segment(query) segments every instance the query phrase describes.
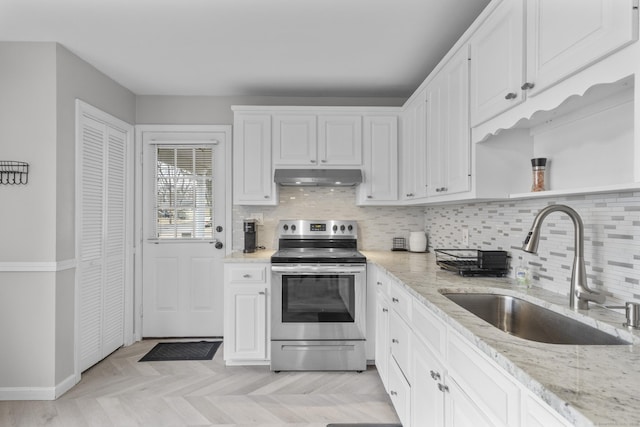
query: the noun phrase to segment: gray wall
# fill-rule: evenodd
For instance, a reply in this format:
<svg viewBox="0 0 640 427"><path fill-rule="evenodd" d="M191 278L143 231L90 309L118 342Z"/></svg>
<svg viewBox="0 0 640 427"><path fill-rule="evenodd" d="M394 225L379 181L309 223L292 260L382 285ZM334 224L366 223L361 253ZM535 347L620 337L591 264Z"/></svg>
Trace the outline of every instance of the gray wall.
<svg viewBox="0 0 640 427"><path fill-rule="evenodd" d="M3 207L0 211L0 263L14 266L0 273L0 389L52 389L74 374L74 300L75 268L56 271L55 262L74 261L75 255L75 97L79 98L128 122L135 122L135 96L112 80L56 43L0 42L0 160L18 160L30 163L29 183L25 186L0 185L0 199Z"/></svg>
<svg viewBox="0 0 640 427"><path fill-rule="evenodd" d="M401 106L406 99L402 98L354 98L322 97L310 98L288 97L276 97L222 96L218 97L212 96L137 96L136 119L136 124L233 124L233 118L232 105L274 105L297 106Z"/></svg>

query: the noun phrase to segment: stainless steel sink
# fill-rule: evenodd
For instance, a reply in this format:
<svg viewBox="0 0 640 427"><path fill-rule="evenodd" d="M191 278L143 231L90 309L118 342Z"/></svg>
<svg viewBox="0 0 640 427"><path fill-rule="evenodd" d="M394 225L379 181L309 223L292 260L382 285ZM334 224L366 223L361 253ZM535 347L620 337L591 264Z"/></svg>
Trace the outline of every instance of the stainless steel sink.
<svg viewBox="0 0 640 427"><path fill-rule="evenodd" d="M614 336L574 319L555 312L520 298L499 294L471 293L443 293L447 298L499 329L512 335L528 340L546 343L557 344L590 345L630 345L630 343L618 337Z"/></svg>

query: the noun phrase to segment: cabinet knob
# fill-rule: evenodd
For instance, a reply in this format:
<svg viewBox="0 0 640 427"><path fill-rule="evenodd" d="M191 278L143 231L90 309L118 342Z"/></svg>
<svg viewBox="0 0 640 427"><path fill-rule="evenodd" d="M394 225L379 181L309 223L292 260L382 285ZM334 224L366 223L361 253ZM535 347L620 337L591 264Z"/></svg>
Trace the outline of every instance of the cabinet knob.
<svg viewBox="0 0 640 427"><path fill-rule="evenodd" d="M412 197L415 195L412 193L408 193L407 192L406 197Z"/></svg>
<svg viewBox="0 0 640 427"><path fill-rule="evenodd" d="M251 278L251 275L249 274L243 274L243 278Z"/></svg>
<svg viewBox="0 0 640 427"><path fill-rule="evenodd" d="M370 195L367 196L368 199L372 199L374 197Z"/></svg>
<svg viewBox="0 0 640 427"><path fill-rule="evenodd" d="M397 396L398 393L395 391L391 390L390 393L391 396Z"/></svg>
<svg viewBox="0 0 640 427"><path fill-rule="evenodd" d="M264 197L265 199L269 199L271 197L269 195L265 195Z"/></svg>
<svg viewBox="0 0 640 427"><path fill-rule="evenodd" d="M323 163L326 163L328 161L324 159L320 161Z"/></svg>
<svg viewBox="0 0 640 427"><path fill-rule="evenodd" d="M437 381L438 380L441 378L440 374L432 370L430 372L430 377L431 375L432 379Z"/></svg>
<svg viewBox="0 0 640 427"><path fill-rule="evenodd" d="M378 286L382 286L383 283L379 281L376 282Z"/></svg>
<svg viewBox="0 0 640 427"><path fill-rule="evenodd" d="M399 344L399 341L398 340L394 338L395 339L390 340L393 342L391 343L398 344Z"/></svg>
<svg viewBox="0 0 640 427"><path fill-rule="evenodd" d="M316 163L316 160L310 160L310 163Z"/></svg>
<svg viewBox="0 0 640 427"><path fill-rule="evenodd" d="M400 301L396 298L392 297L392 302L397 303Z"/></svg>
<svg viewBox="0 0 640 427"><path fill-rule="evenodd" d="M387 308L383 308L382 310L385 314L386 312L387 314L388 310Z"/></svg>
<svg viewBox="0 0 640 427"><path fill-rule="evenodd" d="M517 94L513 92L509 93L505 96L506 101L507 100L511 100L516 98L517 96Z"/></svg>
<svg viewBox="0 0 640 427"><path fill-rule="evenodd" d="M261 295L265 295L265 292L263 291L261 291L257 294Z"/></svg>
<svg viewBox="0 0 640 427"><path fill-rule="evenodd" d="M522 90L526 90L531 89L535 87L535 84L530 82L525 82L521 87Z"/></svg>
<svg viewBox="0 0 640 427"><path fill-rule="evenodd" d="M447 392L449 391L449 387L446 385L439 383L438 385L438 389L442 392Z"/></svg>

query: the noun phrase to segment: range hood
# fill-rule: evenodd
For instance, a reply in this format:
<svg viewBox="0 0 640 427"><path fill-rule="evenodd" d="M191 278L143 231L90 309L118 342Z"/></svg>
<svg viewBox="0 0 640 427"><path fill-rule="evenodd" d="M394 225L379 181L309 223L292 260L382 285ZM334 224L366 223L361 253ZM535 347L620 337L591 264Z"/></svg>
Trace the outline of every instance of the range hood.
<svg viewBox="0 0 640 427"><path fill-rule="evenodd" d="M276 169L274 176L275 183L286 186L355 186L363 182L362 171L359 169Z"/></svg>

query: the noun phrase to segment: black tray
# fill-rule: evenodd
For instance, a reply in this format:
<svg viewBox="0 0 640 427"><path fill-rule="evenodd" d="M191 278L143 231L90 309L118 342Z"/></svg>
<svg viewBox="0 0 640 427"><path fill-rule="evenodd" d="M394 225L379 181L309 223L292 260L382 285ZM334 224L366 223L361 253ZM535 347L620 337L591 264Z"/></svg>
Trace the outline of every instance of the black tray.
<svg viewBox="0 0 640 427"><path fill-rule="evenodd" d="M509 254L505 251L490 251L466 249L435 249L437 265L443 269L455 272L463 276L480 276L501 277L507 275L509 268Z"/></svg>

